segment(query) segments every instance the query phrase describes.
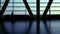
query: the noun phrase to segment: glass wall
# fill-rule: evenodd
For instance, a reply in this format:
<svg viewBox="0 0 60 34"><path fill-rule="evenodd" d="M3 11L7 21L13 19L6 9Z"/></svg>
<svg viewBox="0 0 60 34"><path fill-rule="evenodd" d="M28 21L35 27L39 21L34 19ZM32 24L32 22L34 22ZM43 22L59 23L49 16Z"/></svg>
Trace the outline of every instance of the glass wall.
<svg viewBox="0 0 60 34"><path fill-rule="evenodd" d="M15 12L12 14L17 15L29 15L29 14L23 2L23 0L10 0L8 6L5 11L4 15L11 15L12 12ZM28 3L31 9L33 14L36 15L36 0L27 0ZM1 7L2 7L5 1L6 0L1 0ZM14 7L13 8L13 6L14 6Z"/></svg>
<svg viewBox="0 0 60 34"><path fill-rule="evenodd" d="M50 8L51 15L60 14L60 8L59 10L60 6L60 0L53 0L53 2ZM41 11L43 15L43 12L45 9L49 0L40 0L40 13ZM49 10L48 13L46 14L49 14Z"/></svg>
<svg viewBox="0 0 60 34"><path fill-rule="evenodd" d="M14 12L14 15L29 15L29 14L23 2L23 0L10 0L8 6L5 11L4 15L11 15L12 12ZM60 11L59 7L60 9L60 0L53 0L53 2L50 8L51 11L50 11L52 15L59 14L60 14L59 10ZM27 0L28 3L31 9L33 14L36 15L36 0ZM47 5L49 0L40 0L40 15L42 15ZM6 0L1 0L1 6L2 7L5 1ZM49 14L49 10L47 14L48 16ZM0 7L0 11L1 9ZM14 7L13 8L13 6L14 6Z"/></svg>

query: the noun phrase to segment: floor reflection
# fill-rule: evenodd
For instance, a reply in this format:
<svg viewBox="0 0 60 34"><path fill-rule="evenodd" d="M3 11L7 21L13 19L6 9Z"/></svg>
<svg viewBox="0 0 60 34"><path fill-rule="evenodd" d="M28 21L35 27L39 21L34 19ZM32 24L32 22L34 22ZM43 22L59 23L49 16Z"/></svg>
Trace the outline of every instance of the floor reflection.
<svg viewBox="0 0 60 34"><path fill-rule="evenodd" d="M16 21L14 24L14 34L25 34L26 29L28 28L29 22L30 21ZM51 34L60 34L60 20L51 20ZM6 29L8 33L9 34L13 34L12 31L13 31L11 21L4 21L4 24ZM40 22L40 34L47 34L47 32L46 32L44 24L42 20ZM33 23L33 24L29 33L30 34L36 34L36 21L31 22ZM49 27L49 20L46 21L48 22L46 22L48 27ZM1 28L0 31L1 33Z"/></svg>

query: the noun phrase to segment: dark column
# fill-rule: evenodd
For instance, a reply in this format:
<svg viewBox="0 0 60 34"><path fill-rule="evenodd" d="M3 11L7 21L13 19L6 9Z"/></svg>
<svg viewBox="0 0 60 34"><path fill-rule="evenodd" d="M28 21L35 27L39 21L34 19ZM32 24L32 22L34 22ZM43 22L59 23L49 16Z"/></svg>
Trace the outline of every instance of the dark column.
<svg viewBox="0 0 60 34"><path fill-rule="evenodd" d="M3 20L3 14L9 2L9 0L6 0L4 3L4 4L1 10L0 11L0 21L1 29L3 34L7 34L7 32L4 25Z"/></svg>
<svg viewBox="0 0 60 34"><path fill-rule="evenodd" d="M40 34L40 19L39 21L40 17L40 0L36 0L36 5L37 11L36 9L37 17L37 34Z"/></svg>
<svg viewBox="0 0 60 34"><path fill-rule="evenodd" d="M51 5L53 1L54 0L49 0L48 5L47 3L46 9L45 9L42 17L43 19L43 23L45 27L47 34L50 34L50 31L49 31L46 21L47 23L47 18L46 20L47 16L46 18L47 14L48 10L49 10Z"/></svg>
<svg viewBox="0 0 60 34"><path fill-rule="evenodd" d="M23 4L24 3L27 10L29 14L30 20L28 28L26 31L26 34L29 34L31 28L33 24L32 21L33 23L34 16L30 7L28 4L27 0L23 0Z"/></svg>

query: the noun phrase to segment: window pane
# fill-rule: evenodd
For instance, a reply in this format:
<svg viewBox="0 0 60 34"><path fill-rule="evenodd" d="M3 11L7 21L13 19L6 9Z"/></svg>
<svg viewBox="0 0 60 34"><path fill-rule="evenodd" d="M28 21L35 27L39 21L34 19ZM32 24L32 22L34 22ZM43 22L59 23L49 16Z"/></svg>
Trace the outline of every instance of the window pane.
<svg viewBox="0 0 60 34"><path fill-rule="evenodd" d="M48 3L48 0L40 0L40 15L43 15L45 9ZM49 10L47 14L48 16L49 14Z"/></svg>
<svg viewBox="0 0 60 34"><path fill-rule="evenodd" d="M51 13L52 15L59 14L60 14L60 0L54 0L51 6Z"/></svg>

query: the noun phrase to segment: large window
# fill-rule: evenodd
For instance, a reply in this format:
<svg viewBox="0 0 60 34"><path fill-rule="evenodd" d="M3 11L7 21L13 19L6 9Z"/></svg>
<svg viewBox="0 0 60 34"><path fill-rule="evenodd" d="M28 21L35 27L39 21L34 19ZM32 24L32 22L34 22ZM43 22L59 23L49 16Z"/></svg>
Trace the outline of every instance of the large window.
<svg viewBox="0 0 60 34"><path fill-rule="evenodd" d="M17 15L29 15L29 14L23 2L23 0L10 0L10 1L7 8L6 9L4 15L11 15L12 12L15 12L12 14ZM33 14L35 15L36 13L36 0L27 0L28 3L31 9ZM5 1L6 0L1 0L1 6L3 6L3 5ZM14 7L13 8L13 6L14 6Z"/></svg>
<svg viewBox="0 0 60 34"><path fill-rule="evenodd" d="M50 11L51 15L60 14L60 8L59 10L60 6L60 0L53 0L53 2L50 8ZM40 13L41 11L43 15L43 12L45 9L49 0L40 0ZM49 10L48 13L46 14L49 14Z"/></svg>
<svg viewBox="0 0 60 34"><path fill-rule="evenodd" d="M10 1L7 8L6 9L4 15L11 15L12 12L14 12L14 15L29 15L29 14L23 2L23 0L10 0ZM60 0L53 0L53 2L50 8L50 11L51 15L60 14L60 8L59 10L60 6ZM36 0L27 0L28 3L31 9L33 14L36 15ZM47 5L49 0L40 0L40 15L42 15ZM5 1L6 0L1 0L1 8L0 9L1 9ZM47 14L48 16L49 14L49 10ZM13 8L13 6L14 6L14 7Z"/></svg>

